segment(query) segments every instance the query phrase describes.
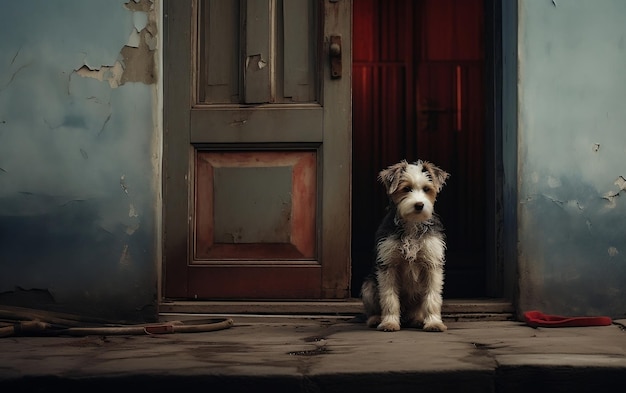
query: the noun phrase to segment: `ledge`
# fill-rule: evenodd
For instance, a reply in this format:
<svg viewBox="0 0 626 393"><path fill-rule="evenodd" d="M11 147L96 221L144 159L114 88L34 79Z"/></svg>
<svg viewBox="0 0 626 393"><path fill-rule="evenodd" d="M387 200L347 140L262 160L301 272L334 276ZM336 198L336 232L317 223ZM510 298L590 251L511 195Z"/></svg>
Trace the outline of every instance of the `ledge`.
<svg viewBox="0 0 626 393"><path fill-rule="evenodd" d="M159 306L159 314L253 314L268 315L341 315L352 316L364 313L360 299L346 299L348 300L300 301L195 301L171 300L163 301ZM486 320L512 320L514 312L514 308L510 302L500 299L451 299L444 301L442 312L444 319L451 320L469 319Z"/></svg>

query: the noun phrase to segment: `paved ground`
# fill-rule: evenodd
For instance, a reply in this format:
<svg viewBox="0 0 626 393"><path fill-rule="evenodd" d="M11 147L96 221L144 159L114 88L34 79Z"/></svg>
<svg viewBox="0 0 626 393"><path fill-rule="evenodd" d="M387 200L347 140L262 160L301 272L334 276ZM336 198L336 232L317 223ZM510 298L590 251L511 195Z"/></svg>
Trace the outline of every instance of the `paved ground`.
<svg viewBox="0 0 626 393"><path fill-rule="evenodd" d="M378 332L347 318L272 318L234 317L234 326L215 332L120 336L52 337L9 337L0 339L0 392L96 391L133 390L156 392L166 391L299 392L387 392L419 391L452 392L582 392L623 391L626 381L626 332L620 324L602 327L534 329L517 322L448 322L449 330L444 333L429 333L409 329L393 333Z"/></svg>

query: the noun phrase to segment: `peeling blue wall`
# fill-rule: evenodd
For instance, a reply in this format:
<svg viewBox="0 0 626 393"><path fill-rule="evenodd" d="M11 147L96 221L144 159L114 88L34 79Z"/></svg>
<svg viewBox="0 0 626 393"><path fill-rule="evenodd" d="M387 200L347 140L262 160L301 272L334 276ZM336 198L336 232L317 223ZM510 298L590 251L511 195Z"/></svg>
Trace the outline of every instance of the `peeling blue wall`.
<svg viewBox="0 0 626 393"><path fill-rule="evenodd" d="M519 0L519 126L518 135L519 157L519 235L519 260L520 310L538 309L553 313L576 315L604 314L623 318L626 313L626 171L626 25L626 2L621 0Z"/></svg>
<svg viewBox="0 0 626 393"><path fill-rule="evenodd" d="M156 85L153 55L156 41L156 24L147 20L156 13L152 1L90 0L24 0L3 3L0 15L0 165L0 302L21 305L28 292L36 289L49 295L35 300L50 309L128 320L153 319L156 314L157 281L156 244L157 173L159 156L155 123Z"/></svg>

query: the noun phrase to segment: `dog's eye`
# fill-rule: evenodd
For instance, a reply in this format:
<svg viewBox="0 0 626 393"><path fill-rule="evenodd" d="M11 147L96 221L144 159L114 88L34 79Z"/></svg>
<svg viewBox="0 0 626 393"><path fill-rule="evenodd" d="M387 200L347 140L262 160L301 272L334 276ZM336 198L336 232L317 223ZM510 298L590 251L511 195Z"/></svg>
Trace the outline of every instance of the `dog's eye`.
<svg viewBox="0 0 626 393"><path fill-rule="evenodd" d="M409 192L413 191L412 190L412 188L408 186L407 186L403 188L403 191L408 193Z"/></svg>
<svg viewBox="0 0 626 393"><path fill-rule="evenodd" d="M426 193L430 192L431 188L428 186L424 186L423 189L424 192Z"/></svg>

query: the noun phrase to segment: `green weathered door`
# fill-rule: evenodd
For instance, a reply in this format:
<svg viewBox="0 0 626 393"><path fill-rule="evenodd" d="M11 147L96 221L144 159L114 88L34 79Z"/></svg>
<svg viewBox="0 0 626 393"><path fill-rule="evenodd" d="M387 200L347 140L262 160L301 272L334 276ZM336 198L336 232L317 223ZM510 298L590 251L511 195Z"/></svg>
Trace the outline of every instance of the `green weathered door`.
<svg viewBox="0 0 626 393"><path fill-rule="evenodd" d="M171 298L223 299L228 298L283 299L345 298L349 296L350 266L351 69L350 64L351 0L174 0L165 2L164 73L164 296Z"/></svg>

